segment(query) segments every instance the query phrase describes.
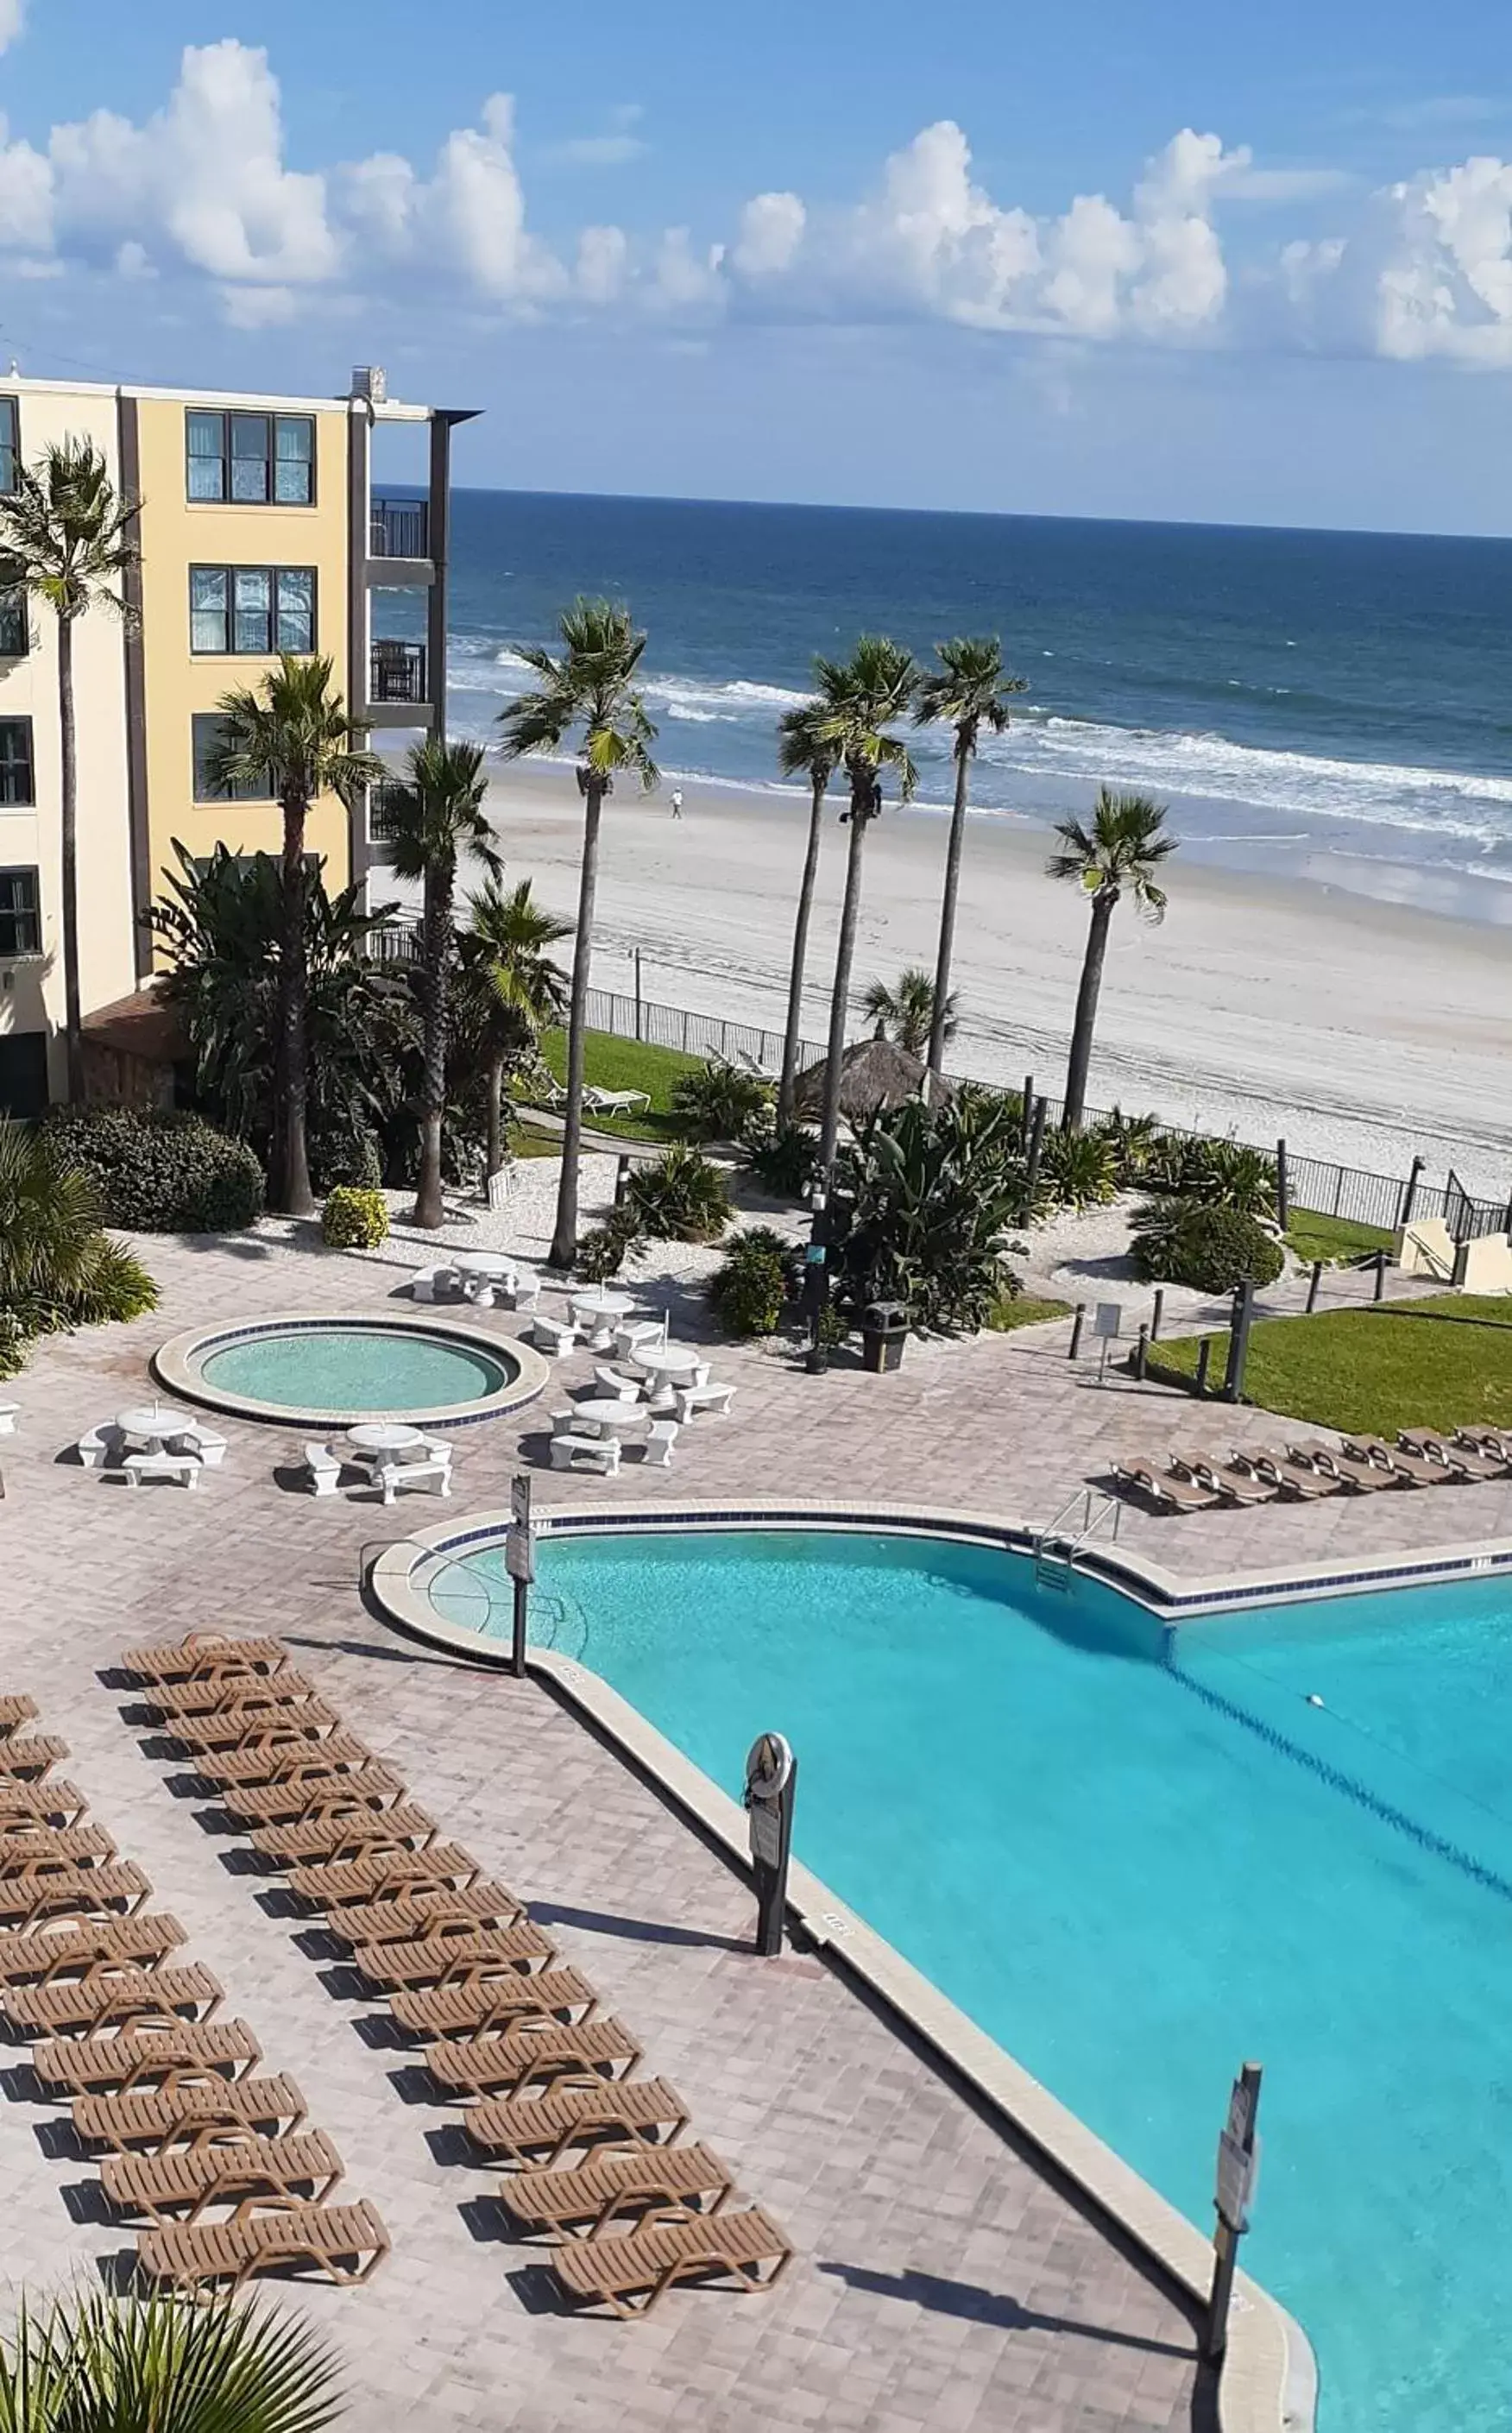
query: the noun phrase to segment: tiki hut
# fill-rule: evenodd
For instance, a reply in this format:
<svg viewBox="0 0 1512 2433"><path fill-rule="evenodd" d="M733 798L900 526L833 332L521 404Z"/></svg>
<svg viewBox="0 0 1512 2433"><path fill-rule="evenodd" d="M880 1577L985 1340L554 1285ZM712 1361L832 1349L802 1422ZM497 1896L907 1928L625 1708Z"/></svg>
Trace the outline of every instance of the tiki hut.
<svg viewBox="0 0 1512 2433"><path fill-rule="evenodd" d="M871 1037L847 1046L842 1052L840 1113L852 1122L898 1106L914 1097L928 1081L931 1100L950 1092L949 1082L930 1080L926 1061L883 1037ZM800 1115L816 1121L823 1110L828 1062L827 1057L803 1073L796 1085L795 1109Z"/></svg>

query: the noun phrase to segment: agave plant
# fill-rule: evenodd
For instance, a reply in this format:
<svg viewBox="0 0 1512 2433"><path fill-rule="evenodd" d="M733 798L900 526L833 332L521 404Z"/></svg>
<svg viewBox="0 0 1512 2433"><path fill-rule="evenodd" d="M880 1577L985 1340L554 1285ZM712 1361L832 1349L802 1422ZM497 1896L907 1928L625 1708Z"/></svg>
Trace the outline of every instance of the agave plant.
<svg viewBox="0 0 1512 2433"><path fill-rule="evenodd" d="M838 1184L853 1204L852 1225L840 1250L842 1298L857 1310L876 1300L903 1303L911 1321L945 1333L980 1327L1006 1286L1002 1252L1009 1229L1020 1219L1024 1187L1018 1125L1004 1102L985 1093L966 1093L929 1108L920 1097L860 1122L837 1168Z"/></svg>
<svg viewBox="0 0 1512 2433"><path fill-rule="evenodd" d="M122 2298L97 2290L61 2303L44 2315L23 2309L12 2333L0 2342L0 2433L323 2433L343 2412L334 2360L314 2335L292 2316L231 2299L198 2307L164 2295Z"/></svg>
<svg viewBox="0 0 1512 2433"><path fill-rule="evenodd" d="M1061 1131L1047 1135L1043 1144L1040 1176L1060 1203L1079 1209L1106 1204L1115 1198L1118 1185L1118 1165L1113 1143L1100 1133Z"/></svg>
<svg viewBox="0 0 1512 2433"><path fill-rule="evenodd" d="M625 1193L625 1205L634 1212L644 1234L659 1239L701 1243L718 1242L729 1225L732 1212L725 1179L720 1168L694 1149L677 1145L650 1164L638 1166L631 1175Z"/></svg>

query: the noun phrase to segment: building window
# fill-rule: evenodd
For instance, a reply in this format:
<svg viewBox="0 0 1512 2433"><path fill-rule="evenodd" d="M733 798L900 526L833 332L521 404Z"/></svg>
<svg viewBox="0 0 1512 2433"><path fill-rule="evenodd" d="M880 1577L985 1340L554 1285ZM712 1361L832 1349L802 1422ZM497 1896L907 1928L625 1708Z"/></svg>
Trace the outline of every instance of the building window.
<svg viewBox="0 0 1512 2433"><path fill-rule="evenodd" d="M28 655L30 643L28 599L24 585L6 579L14 570L8 567L0 570L0 659L19 658Z"/></svg>
<svg viewBox="0 0 1512 2433"><path fill-rule="evenodd" d="M0 869L0 958L36 956L42 952L40 906L37 869Z"/></svg>
<svg viewBox="0 0 1512 2433"><path fill-rule="evenodd" d="M0 720L0 807L22 807L33 805L35 800L32 750L32 725L29 718Z"/></svg>
<svg viewBox="0 0 1512 2433"><path fill-rule="evenodd" d="M216 785L210 773L211 757L222 739L225 723L216 712L194 714L192 724L192 739L194 779L194 800L197 803L231 801L268 802L273 798L266 783Z"/></svg>
<svg viewBox="0 0 1512 2433"><path fill-rule="evenodd" d="M0 398L0 493L10 494L17 490L20 464L19 403L15 398Z"/></svg>
<svg viewBox="0 0 1512 2433"><path fill-rule="evenodd" d="M190 501L309 506L314 502L314 424L313 417L190 409L186 418L187 492Z"/></svg>
<svg viewBox="0 0 1512 2433"><path fill-rule="evenodd" d="M48 1105L47 1042L43 1032L11 1032L0 1036L0 1114L29 1120L41 1114Z"/></svg>
<svg viewBox="0 0 1512 2433"><path fill-rule="evenodd" d="M191 646L195 654L265 655L282 653L308 655L315 649L315 571L312 569L194 567L190 570Z"/></svg>

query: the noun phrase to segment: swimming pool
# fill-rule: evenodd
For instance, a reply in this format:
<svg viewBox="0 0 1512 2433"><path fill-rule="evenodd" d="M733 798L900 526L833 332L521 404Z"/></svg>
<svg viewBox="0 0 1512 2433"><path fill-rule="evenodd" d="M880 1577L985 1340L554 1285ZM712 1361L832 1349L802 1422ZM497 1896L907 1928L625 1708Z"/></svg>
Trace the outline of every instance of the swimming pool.
<svg viewBox="0 0 1512 2433"><path fill-rule="evenodd" d="M1512 2006L1512 1587L1495 1579L1248 1611L1170 1632L1139 1607L1089 1580L1070 1598L1036 1589L1027 1561L945 1540L778 1531L545 1538L533 1633L602 1676L729 1791L756 1729L782 1728L802 1761L796 1848L827 1883L1198 2225L1210 2226L1214 2134L1239 2060L1263 2061L1265 2168L1246 2264L1300 2319L1317 2348L1325 2433L1488 2433L1504 2421L1512 2352L1504 2251L1512 2198L1512 2064L1503 2054ZM484 1549L440 1577L436 1604L465 1625L508 1613L497 1551Z"/></svg>
<svg viewBox="0 0 1512 2433"><path fill-rule="evenodd" d="M161 1350L153 1366L169 1389L241 1416L322 1425L387 1418L448 1426L514 1409L540 1391L547 1376L546 1365L528 1347L446 1320L338 1314L328 1317L279 1317L178 1336Z"/></svg>

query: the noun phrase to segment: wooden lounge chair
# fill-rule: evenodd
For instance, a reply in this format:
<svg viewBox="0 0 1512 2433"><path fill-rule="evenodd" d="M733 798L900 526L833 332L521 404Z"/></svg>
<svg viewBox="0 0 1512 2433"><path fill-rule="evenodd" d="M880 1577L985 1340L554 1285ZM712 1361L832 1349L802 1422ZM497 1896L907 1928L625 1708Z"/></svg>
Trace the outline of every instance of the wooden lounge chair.
<svg viewBox="0 0 1512 2433"><path fill-rule="evenodd" d="M1230 1504L1252 1506L1273 1501L1279 1492L1278 1483L1261 1477L1244 1456L1215 1457L1199 1451L1189 1455L1173 1452L1170 1457L1172 1469L1190 1477Z"/></svg>
<svg viewBox="0 0 1512 2433"><path fill-rule="evenodd" d="M637 2141L654 2146L676 2139L690 2121L689 2110L680 2094L662 2079L608 2081L591 2073L583 2078L559 2080L549 2091L519 2100L486 2099L464 2110L461 2120L470 2141L490 2157L506 2156L523 2168L534 2158L556 2165L567 2153L587 2152L605 2142L622 2149Z"/></svg>
<svg viewBox="0 0 1512 2433"><path fill-rule="evenodd" d="M166 1913L91 1921L79 1925L0 1933L0 1986L53 1982L65 1977L84 1977L104 1966L154 1965L188 1940L185 1930L176 1917Z"/></svg>
<svg viewBox="0 0 1512 2433"><path fill-rule="evenodd" d="M94 2035L113 2021L129 2022L135 2031L149 2021L178 2026L186 2013L196 2024L207 2020L224 1999L224 1988L210 1971L197 1965L178 1968L103 1968L83 1981L24 1986L0 1992L0 2014L14 2027L38 2033Z"/></svg>
<svg viewBox="0 0 1512 2433"><path fill-rule="evenodd" d="M48 1920L50 1929L133 1914L153 1891L149 1879L131 1862L120 1862L109 1864L32 1873L0 1884L0 1922L27 1930Z"/></svg>
<svg viewBox="0 0 1512 2433"><path fill-rule="evenodd" d="M192 1754L271 1747L287 1743L319 1740L337 1729L340 1719L323 1700L314 1696L288 1708L257 1709L245 1708L201 1718L175 1718L167 1727L175 1743Z"/></svg>
<svg viewBox="0 0 1512 2433"><path fill-rule="evenodd" d="M1467 1482L1484 1482L1504 1476L1504 1465L1494 1458L1478 1453L1429 1429L1409 1429L1399 1432L1399 1449L1414 1456L1445 1464L1451 1473Z"/></svg>
<svg viewBox="0 0 1512 2433"><path fill-rule="evenodd" d="M45 2086L79 2096L112 2091L124 2093L151 2086L166 2096L204 2084L224 2084L262 2059L262 2047L246 2021L235 2019L199 2026L177 2020L170 2026L135 2028L79 2038L39 2039L32 2048L32 2069Z"/></svg>
<svg viewBox="0 0 1512 2433"><path fill-rule="evenodd" d="M1283 1449L1260 1448L1236 1453L1234 1458L1251 1465L1258 1474L1299 1500L1315 1500L1340 1491L1343 1482L1335 1475L1329 1474L1313 1463L1301 1461Z"/></svg>
<svg viewBox="0 0 1512 2433"><path fill-rule="evenodd" d="M528 1922L504 1929L475 1929L470 1931L424 1937L418 1941L363 1945L354 1949L353 1962L365 1981L385 1992L447 1985L529 1968L555 1957L554 1947L540 1930Z"/></svg>
<svg viewBox="0 0 1512 2433"><path fill-rule="evenodd" d="M400 1898L354 1905L331 1914L329 1931L352 1947L433 1938L440 1933L471 1931L481 1927L507 1928L525 1920L525 1906L504 1886L489 1880L465 1889L444 1887Z"/></svg>
<svg viewBox="0 0 1512 2433"><path fill-rule="evenodd" d="M68 1778L59 1777L41 1781L20 1781L0 1778L0 1829L10 1830L33 1825L55 1824L59 1827L72 1826L87 1813L88 1803L83 1795Z"/></svg>
<svg viewBox="0 0 1512 2433"><path fill-rule="evenodd" d="M1122 1485L1131 1487L1158 1508L1179 1513L1212 1508L1219 1500L1215 1492L1190 1478L1168 1469L1159 1472L1152 1464L1134 1460L1126 1463L1116 1462L1112 1465L1112 1476Z"/></svg>
<svg viewBox="0 0 1512 2433"><path fill-rule="evenodd" d="M340 1729L322 1740L297 1739L253 1748L197 1755L194 1764L197 1776L219 1790L320 1778L378 1761L370 1748L351 1733Z"/></svg>
<svg viewBox="0 0 1512 2433"><path fill-rule="evenodd" d="M735 2184L727 2166L709 2148L696 2144L643 2147L634 2153L603 2152L569 2169L528 2169L505 2175L499 2191L510 2214L524 2227L556 2236L603 2237L620 2222L630 2227L654 2209L672 2207L691 2212L719 2213Z"/></svg>
<svg viewBox="0 0 1512 2433"><path fill-rule="evenodd" d="M277 1639L243 1637L209 1631L189 1633L182 1641L127 1650L120 1659L121 1667L141 1681L157 1684L212 1678L240 1672L277 1673L287 1661L286 1651Z"/></svg>
<svg viewBox="0 0 1512 2433"><path fill-rule="evenodd" d="M438 1885L474 1883L483 1876L479 1863L466 1849L452 1843L439 1843L423 1849L377 1852L328 1864L294 1866L289 1873L289 1885L303 1898L329 1912L354 1904L407 1897Z"/></svg>
<svg viewBox="0 0 1512 2433"><path fill-rule="evenodd" d="M210 2206L247 2207L259 2201L276 2204L325 2203L345 2174L339 2152L322 2131L311 2131L275 2139L254 2136L239 2127L229 2133L211 2132L193 2148L152 2155L116 2154L101 2163L101 2181L107 2198L120 2212L146 2216L155 2223L179 2217L195 2223Z"/></svg>
<svg viewBox="0 0 1512 2433"><path fill-rule="evenodd" d="M25 1693L0 1695L0 1738L8 1738L17 1730L22 1724L38 1721L40 1711L34 1700Z"/></svg>
<svg viewBox="0 0 1512 2433"><path fill-rule="evenodd" d="M140 2147L157 2154L228 2139L231 2134L293 2135L306 2118L305 2098L294 2079L281 2076L230 2081L217 2076L172 2089L79 2097L73 2108L75 2132L88 2144L122 2153Z"/></svg>
<svg viewBox="0 0 1512 2433"><path fill-rule="evenodd" d="M1448 1482L1457 1474L1445 1465L1413 1454L1401 1445L1392 1446L1376 1436L1352 1436L1344 1438L1344 1450L1357 1458L1374 1461L1414 1484L1426 1486Z"/></svg>
<svg viewBox="0 0 1512 2433"><path fill-rule="evenodd" d="M396 2020L412 2033L432 2039L461 2042L531 2019L569 2024L592 2016L599 2000L592 1985L574 1968L563 1968L502 1977L430 1989L399 1990L391 1997L391 2010Z"/></svg>
<svg viewBox="0 0 1512 2433"><path fill-rule="evenodd" d="M1358 1492L1370 1493L1388 1488L1399 1488L1405 1483L1401 1474L1365 1457L1352 1455L1346 1448L1320 1442L1299 1442L1288 1445L1287 1451L1293 1460L1315 1463L1324 1474L1336 1477L1341 1484Z"/></svg>
<svg viewBox="0 0 1512 2433"><path fill-rule="evenodd" d="M1512 1468L1512 1429L1498 1429L1478 1424L1459 1427L1454 1433L1454 1443L1466 1446L1499 1463L1503 1469ZM3 1762L4 1751L0 1748L0 1762Z"/></svg>
<svg viewBox="0 0 1512 2433"><path fill-rule="evenodd" d="M383 1809L397 1804L406 1796L406 1787L400 1777L385 1764L375 1763L318 1777L302 1777L296 1780L226 1789L221 1795L226 1809L241 1822L263 1825L288 1822L365 1809Z"/></svg>
<svg viewBox="0 0 1512 2433"><path fill-rule="evenodd" d="M65 1761L70 1754L69 1744L55 1735L22 1736L18 1734L0 1742L0 1776L17 1778L37 1778L45 1776L54 1764Z"/></svg>
<svg viewBox="0 0 1512 2433"><path fill-rule="evenodd" d="M335 1862L349 1856L425 1846L439 1836L440 1828L424 1809L407 1803L385 1811L364 1811L343 1815L309 1819L300 1823L254 1829L248 1838L264 1856L286 1862Z"/></svg>
<svg viewBox="0 0 1512 2433"><path fill-rule="evenodd" d="M535 2084L548 2092L560 2078L580 2079L590 2071L610 2079L626 2075L641 2059L641 2049L618 2019L611 2016L574 2025L531 2028L465 2043L440 2042L426 2048L425 2062L438 2086L451 2096L501 2095L518 2099L526 2087Z"/></svg>
<svg viewBox="0 0 1512 2433"><path fill-rule="evenodd" d="M365 2281L390 2251L390 2237L376 2209L366 2201L341 2206L305 2204L282 2211L242 2215L224 2223L162 2226L139 2236L138 2266L150 2278L167 2280L176 2287L192 2288L208 2281L226 2281L233 2290L261 2270L305 2265L333 2283L346 2286Z"/></svg>
<svg viewBox="0 0 1512 2433"><path fill-rule="evenodd" d="M679 2282L731 2278L744 2293L774 2283L790 2260L793 2252L783 2235L760 2209L689 2216L673 2207L668 2219L650 2218L641 2228L623 2237L568 2240L553 2253L551 2268L569 2298L586 2306L603 2305L625 2320L649 2312L668 2288Z"/></svg>
<svg viewBox="0 0 1512 2433"><path fill-rule="evenodd" d="M196 1718L243 1710L297 1707L317 1694L314 1683L290 1666L276 1675L248 1671L232 1672L212 1678L175 1681L144 1687L138 1693L139 1702L162 1720Z"/></svg>
<svg viewBox="0 0 1512 2433"><path fill-rule="evenodd" d="M0 1832L0 1880L25 1879L36 1873L76 1869L88 1864L114 1860L117 1855L115 1841L104 1828L89 1825L58 1829L45 1826Z"/></svg>

